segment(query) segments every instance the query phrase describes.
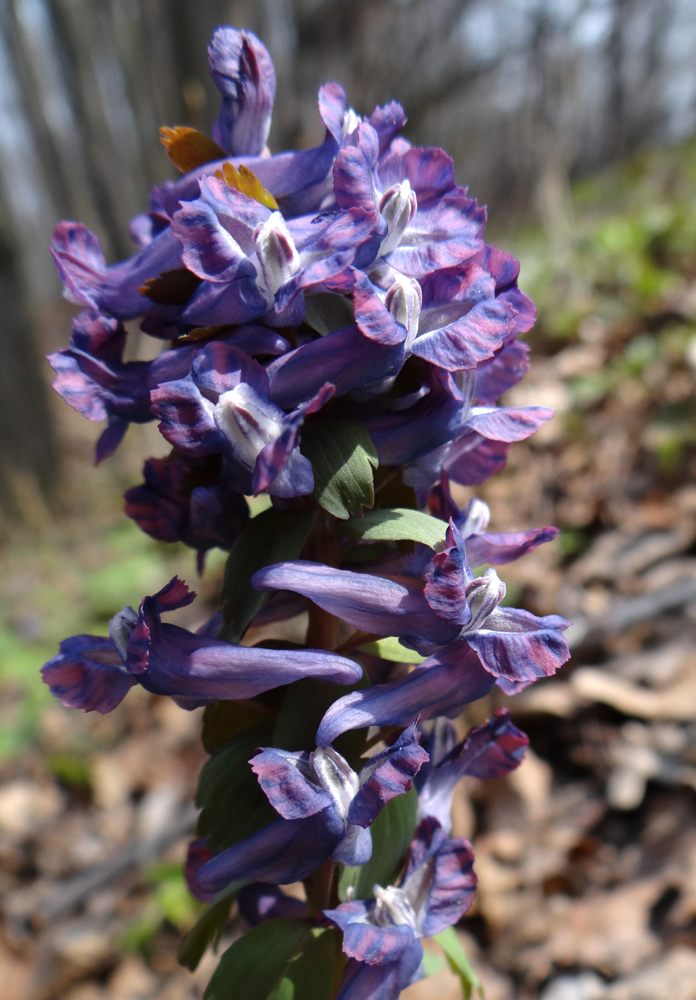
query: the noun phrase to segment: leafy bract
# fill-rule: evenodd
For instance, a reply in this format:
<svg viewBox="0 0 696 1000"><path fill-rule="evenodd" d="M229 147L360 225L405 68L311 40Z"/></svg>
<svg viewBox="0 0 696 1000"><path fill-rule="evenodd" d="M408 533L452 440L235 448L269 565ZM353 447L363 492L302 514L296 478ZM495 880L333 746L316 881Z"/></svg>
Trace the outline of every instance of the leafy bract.
<svg viewBox="0 0 696 1000"><path fill-rule="evenodd" d="M352 537L373 541L389 540L393 541L408 540L422 543L434 549L438 545L444 543L447 526L445 522L420 511L403 508L390 508L366 512L362 518L348 521L342 530Z"/></svg>
<svg viewBox="0 0 696 1000"><path fill-rule="evenodd" d="M314 517L312 513L301 511L281 511L274 508L270 508L248 521L233 545L226 565L222 588L223 614L223 625L219 637L237 643L244 633L249 623L270 597L271 592L254 590L250 582L252 575L259 569L273 563L297 558L312 528Z"/></svg>
<svg viewBox="0 0 696 1000"><path fill-rule="evenodd" d="M271 744L272 727L258 726L240 732L231 739L208 760L202 769L196 794L196 803L201 809L198 822L198 834L206 839L208 847L214 852L219 852L246 838L279 817L268 801L248 763L258 747Z"/></svg>
<svg viewBox="0 0 696 1000"><path fill-rule="evenodd" d="M432 938L444 951L451 969L460 978L464 1000L470 1000L472 990L476 989L480 996L483 997L483 991L481 983L466 955L454 927L449 927Z"/></svg>
<svg viewBox="0 0 696 1000"><path fill-rule="evenodd" d="M377 452L365 428L359 421L347 420L326 420L321 423L315 422L304 427L301 444L301 451L312 463L315 486L312 496L324 509L338 518L345 519L362 516L363 508L371 508L374 503L374 470L378 465Z"/></svg>
<svg viewBox="0 0 696 1000"><path fill-rule="evenodd" d="M315 927L311 921L281 918L269 920L253 928L243 937L234 942L224 954L204 994L204 1000L317 1000L330 1000L332 988L337 935L333 929Z"/></svg>
<svg viewBox="0 0 696 1000"><path fill-rule="evenodd" d="M339 885L339 895L344 902L348 897L348 887L353 886L353 898L360 899L373 898L373 885L378 884L384 887L394 884L397 880L416 830L418 802L416 787L412 787L408 793L396 796L384 806L370 828L373 842L372 856L366 864L358 868L345 867Z"/></svg>
<svg viewBox="0 0 696 1000"><path fill-rule="evenodd" d="M395 662L413 664L421 664L426 658L415 651L402 645L397 637L384 637L368 643L360 647L362 651L376 655L383 659Z"/></svg>

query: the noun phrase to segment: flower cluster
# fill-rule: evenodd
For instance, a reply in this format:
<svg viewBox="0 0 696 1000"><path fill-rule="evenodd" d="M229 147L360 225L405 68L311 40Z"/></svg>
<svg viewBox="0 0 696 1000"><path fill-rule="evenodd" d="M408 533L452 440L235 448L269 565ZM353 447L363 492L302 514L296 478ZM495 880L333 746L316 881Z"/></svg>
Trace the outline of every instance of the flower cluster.
<svg viewBox="0 0 696 1000"><path fill-rule="evenodd" d="M518 765L527 742L503 710L459 744L449 719L497 685L508 695L553 672L568 658L563 619L508 607L496 569L556 536L555 528L490 534L488 507L474 497L460 510L450 484L475 487L504 466L510 444L532 435L552 414L543 407L498 405L528 369L528 347L518 339L534 322L534 306L517 287L518 264L484 241L485 211L455 182L453 162L442 149L413 147L399 133L407 119L396 101L358 117L335 82L320 88L318 105L325 138L316 148L272 155L266 147L276 81L268 52L253 34L219 27L209 47L210 71L223 100L210 138L187 128L162 129L162 141L182 177L154 188L149 209L130 226L137 252L125 262L107 266L98 238L77 222L59 223L51 245L67 298L80 306L69 347L51 356L57 392L90 420L107 422L97 444L98 462L116 450L130 423L155 420L171 454L145 462L143 483L126 491L126 513L153 539L183 542L196 551L200 573L209 548L230 549L220 612L194 634L160 616L190 603L195 595L177 578L112 618L108 637L84 635L67 639L42 674L63 705L109 713L136 683L187 708L206 706L206 724L224 735L205 743L212 755L199 785L200 837L192 846L186 873L193 893L214 906L238 893L239 910L252 929L233 949L264 934L273 921L311 920L316 933L342 936L345 968L334 970L339 1000L389 1000L421 973L421 940L453 926L470 905L476 881L470 843L450 835L450 804L455 783L465 774L488 779ZM124 361L128 319L168 345L153 361ZM284 640L283 622L302 613L309 617L305 646ZM300 880L306 884L307 906L277 887ZM278 639L255 645L255 628L273 622ZM234 981L234 962L223 960L216 974ZM247 501L262 494L270 499L263 513Z"/></svg>

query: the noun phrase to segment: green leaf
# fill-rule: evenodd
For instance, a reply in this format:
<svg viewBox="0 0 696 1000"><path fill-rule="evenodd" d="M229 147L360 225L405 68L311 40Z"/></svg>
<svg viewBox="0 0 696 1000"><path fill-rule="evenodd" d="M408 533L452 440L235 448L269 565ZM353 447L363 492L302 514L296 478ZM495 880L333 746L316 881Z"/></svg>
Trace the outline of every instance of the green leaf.
<svg viewBox="0 0 696 1000"><path fill-rule="evenodd" d="M305 296L305 322L323 336L337 330L354 324L354 313L352 301L345 296L324 292Z"/></svg>
<svg viewBox="0 0 696 1000"><path fill-rule="evenodd" d="M369 685L368 678L364 673L362 679L354 685L346 686L315 678L306 678L295 682L288 687L274 728L272 746L293 751L301 750L312 751L316 749L316 733L322 718L330 706L341 696ZM357 765L364 746L366 729L348 731L336 739L333 744L336 750L344 756L351 766Z"/></svg>
<svg viewBox="0 0 696 1000"><path fill-rule="evenodd" d="M472 990L476 989L480 996L483 997L483 991L481 983L470 963L464 951L458 936L454 927L450 927L432 938L444 951L452 971L460 977L464 1000L470 1000Z"/></svg>
<svg viewBox="0 0 696 1000"><path fill-rule="evenodd" d="M427 978L435 974L445 967L445 963L444 959L431 951L424 948L422 964L423 968L424 978Z"/></svg>
<svg viewBox="0 0 696 1000"><path fill-rule="evenodd" d="M269 706L267 711L264 702L271 700L260 695L251 706L248 702L228 701L214 701L211 705L207 705L203 714L203 728L201 734L201 739L206 750L212 754L231 738L246 729L250 729L254 726L268 725L270 719L275 714Z"/></svg>
<svg viewBox="0 0 696 1000"><path fill-rule="evenodd" d="M359 648L366 652L371 653L387 660L402 663L415 664L419 664L425 661L426 657L422 656L415 651L406 647L401 644L397 637L387 637L365 644Z"/></svg>
<svg viewBox="0 0 696 1000"><path fill-rule="evenodd" d="M249 623L271 596L271 592L254 590L250 583L253 573L270 564L298 557L313 525L314 514L301 511L282 511L270 508L257 516L249 520L235 541L226 564L222 588L223 616L224 625L219 634L221 638L237 643L243 635Z"/></svg>
<svg viewBox="0 0 696 1000"><path fill-rule="evenodd" d="M418 798L416 790L413 786L407 794L395 796L381 811L371 826L373 846L372 856L366 864L359 868L344 867L339 886L339 896L344 902L348 897L348 887L352 885L354 898L359 899L373 898L373 884L378 884L384 887L396 883L413 838L417 823Z"/></svg>
<svg viewBox="0 0 696 1000"><path fill-rule="evenodd" d="M445 541L447 527L446 523L423 512L402 508L393 508L371 511L358 520L351 520L341 529L347 534L354 537L372 541L390 540L394 541L409 540L422 543L434 548Z"/></svg>
<svg viewBox="0 0 696 1000"><path fill-rule="evenodd" d="M312 463L315 485L312 496L324 509L338 518L361 517L364 507L372 507L374 503L374 470L378 465L376 450L364 426L359 421L345 420L329 420L308 424L304 429L301 442L301 451Z"/></svg>
<svg viewBox="0 0 696 1000"><path fill-rule="evenodd" d="M234 896L243 883L235 883L233 892L227 891L226 896L210 904L180 942L177 957L178 963L192 971L196 969L205 951L209 944L217 944L228 921Z"/></svg>
<svg viewBox="0 0 696 1000"><path fill-rule="evenodd" d="M333 980L333 969L336 950L336 932L332 929L314 927L311 921L283 918L269 920L250 930L245 936L234 942L224 954L204 994L204 1000L311 1000L330 1000Z"/></svg>
<svg viewBox="0 0 696 1000"><path fill-rule="evenodd" d="M277 814L266 798L248 762L258 747L271 745L272 731L271 726L261 726L239 732L208 760L202 769L196 794L196 804L202 809L198 821L198 835L205 838L212 852L222 851L277 819Z"/></svg>

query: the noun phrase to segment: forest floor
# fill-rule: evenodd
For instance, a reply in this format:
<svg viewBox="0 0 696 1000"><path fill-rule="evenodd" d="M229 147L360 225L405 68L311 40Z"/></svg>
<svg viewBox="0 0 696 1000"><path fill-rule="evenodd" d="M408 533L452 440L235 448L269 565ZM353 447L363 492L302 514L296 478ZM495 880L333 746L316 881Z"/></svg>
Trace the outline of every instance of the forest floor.
<svg viewBox="0 0 696 1000"><path fill-rule="evenodd" d="M515 604L540 614L559 613L572 620L572 661L555 676L508 700L514 721L530 735L531 747L523 765L506 779L462 785L455 804L455 833L473 839L479 887L474 907L458 929L489 1000L696 1000L696 250L696 153L655 153L579 186L551 227L551 249L538 232L514 233L496 240L522 256L522 285L541 307L530 375L510 396L516 402L554 406L558 416L530 442L513 446L506 471L477 491L492 507L494 532L556 523L560 539L501 571ZM179 571L205 598L214 598L223 559L216 554L197 584L191 554L145 540L120 514L117 491L138 480L139 463L159 446L154 428L134 428L110 466L94 472L85 461L95 430L57 406L67 470L64 517L59 521L34 503L32 527L7 549L0 589L3 609L0 631L0 983L13 1000L188 1000L200 997L217 959L208 953L194 975L176 964L177 942L200 911L186 890L179 870L196 818L190 805L202 759L199 712L188 713L135 687L121 706L105 718L65 711L50 700L36 673L65 635L103 630L109 616ZM445 966L404 993L404 1000L458 1000L462 989ZM505 698L495 695L471 706L461 721L462 730L485 719Z"/></svg>

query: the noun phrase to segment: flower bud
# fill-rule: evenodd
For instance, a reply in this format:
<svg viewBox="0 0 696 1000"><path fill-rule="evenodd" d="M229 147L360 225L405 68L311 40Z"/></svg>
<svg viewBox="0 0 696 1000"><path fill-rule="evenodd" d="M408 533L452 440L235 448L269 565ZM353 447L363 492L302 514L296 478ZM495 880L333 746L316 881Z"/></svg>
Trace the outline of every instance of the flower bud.
<svg viewBox="0 0 696 1000"><path fill-rule="evenodd" d="M128 642L131 634L138 622L138 616L132 607L127 606L115 615L109 622L109 637L125 665L127 659L127 652Z"/></svg>
<svg viewBox="0 0 696 1000"><path fill-rule="evenodd" d="M414 278L408 278L399 274L394 282L386 293L385 304L393 318L408 330L404 349L409 349L417 335L422 302L422 294L420 286Z"/></svg>
<svg viewBox="0 0 696 1000"><path fill-rule="evenodd" d="M300 268L300 257L292 237L280 212L273 212L267 220L255 229L253 240L262 272L258 283L263 285L269 306L272 304L275 294Z"/></svg>
<svg viewBox="0 0 696 1000"><path fill-rule="evenodd" d="M479 534L485 531L488 526L490 519L490 510L487 504L483 501L475 497L470 500L466 510L466 519L460 529L463 538L467 538L474 534Z"/></svg>
<svg viewBox="0 0 696 1000"><path fill-rule="evenodd" d="M342 125L342 137L345 138L352 135L361 123L363 119L354 110L351 106L345 113Z"/></svg>
<svg viewBox="0 0 696 1000"><path fill-rule="evenodd" d="M472 614L471 620L462 633L471 632L483 627L486 619L495 609L505 597L506 589L505 585L499 578L495 569L489 568L482 577L474 579L466 586L466 599Z"/></svg>
<svg viewBox="0 0 696 1000"><path fill-rule="evenodd" d="M221 395L214 409L214 415L217 425L233 445L236 456L247 468L253 469L259 454L265 445L278 438L282 430L282 412L278 408L264 400L246 383L239 384Z"/></svg>
<svg viewBox="0 0 696 1000"><path fill-rule="evenodd" d="M379 210L388 227L388 232L380 247L380 254L384 255L395 249L399 244L403 234L415 215L417 208L417 195L411 188L410 183L407 179L402 182L388 189L382 197L379 203Z"/></svg>

